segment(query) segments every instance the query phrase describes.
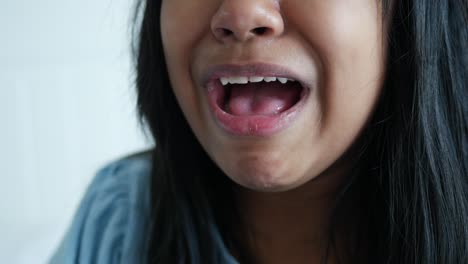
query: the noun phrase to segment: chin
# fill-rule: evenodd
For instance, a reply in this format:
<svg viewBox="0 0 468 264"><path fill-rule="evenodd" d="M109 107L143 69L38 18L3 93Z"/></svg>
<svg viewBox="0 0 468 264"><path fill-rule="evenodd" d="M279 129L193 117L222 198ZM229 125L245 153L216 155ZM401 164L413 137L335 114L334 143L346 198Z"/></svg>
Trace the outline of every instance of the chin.
<svg viewBox="0 0 468 264"><path fill-rule="evenodd" d="M289 190L299 185L295 179L291 178L294 174L286 173L287 170L271 165L260 165L254 162L244 162L227 172L228 177L241 186L254 191L265 192L280 192Z"/></svg>

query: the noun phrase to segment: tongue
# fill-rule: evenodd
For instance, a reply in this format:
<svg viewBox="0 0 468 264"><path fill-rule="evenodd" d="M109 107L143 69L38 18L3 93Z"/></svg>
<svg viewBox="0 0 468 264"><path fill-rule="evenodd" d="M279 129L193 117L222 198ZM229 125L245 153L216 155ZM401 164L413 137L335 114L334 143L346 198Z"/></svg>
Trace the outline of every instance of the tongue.
<svg viewBox="0 0 468 264"><path fill-rule="evenodd" d="M262 83L250 83L242 85L231 85L231 93L226 104L228 110L231 114L240 116L247 115L276 115L292 107L299 99L301 88L297 83L292 83L282 84L278 82Z"/></svg>

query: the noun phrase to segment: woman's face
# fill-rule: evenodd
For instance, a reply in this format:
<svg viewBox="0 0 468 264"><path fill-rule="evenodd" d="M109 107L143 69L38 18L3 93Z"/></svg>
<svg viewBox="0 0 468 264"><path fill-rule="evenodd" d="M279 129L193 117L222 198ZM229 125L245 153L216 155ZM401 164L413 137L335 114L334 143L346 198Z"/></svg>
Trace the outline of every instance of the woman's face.
<svg viewBox="0 0 468 264"><path fill-rule="evenodd" d="M196 136L208 154L231 179L249 189L261 191L285 191L301 185L316 177L335 164L357 138L371 115L381 90L385 59L385 50L380 3L375 0L163 0L161 14L161 29L165 56L173 91L184 114Z"/></svg>

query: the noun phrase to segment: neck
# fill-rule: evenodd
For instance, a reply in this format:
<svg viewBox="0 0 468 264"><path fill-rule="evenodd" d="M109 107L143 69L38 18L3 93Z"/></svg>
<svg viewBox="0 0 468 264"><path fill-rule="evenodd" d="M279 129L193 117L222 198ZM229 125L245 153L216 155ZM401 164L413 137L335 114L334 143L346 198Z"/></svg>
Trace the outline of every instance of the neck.
<svg viewBox="0 0 468 264"><path fill-rule="evenodd" d="M327 245L330 216L334 209L337 195L345 179L345 174L343 170L332 167L321 175L292 190L276 193L258 192L239 187L238 195L241 212L244 218L245 229L244 229L249 246L257 259L257 263L284 263L284 259L288 259L288 263L315 263L310 260L316 260L318 264ZM328 263L334 263L333 259ZM294 256L298 258L293 261Z"/></svg>

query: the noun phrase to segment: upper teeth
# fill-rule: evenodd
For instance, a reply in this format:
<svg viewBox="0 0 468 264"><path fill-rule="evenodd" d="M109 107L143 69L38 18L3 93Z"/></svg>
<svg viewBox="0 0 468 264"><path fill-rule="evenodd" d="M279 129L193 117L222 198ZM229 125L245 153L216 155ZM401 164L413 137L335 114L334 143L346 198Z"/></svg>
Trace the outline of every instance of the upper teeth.
<svg viewBox="0 0 468 264"><path fill-rule="evenodd" d="M256 83L264 81L267 82L279 81L283 84L287 83L289 81L294 81L294 80L286 78L276 77L266 77L255 76L251 77L221 77L220 80L223 86L229 84L246 84L250 82L252 83Z"/></svg>

